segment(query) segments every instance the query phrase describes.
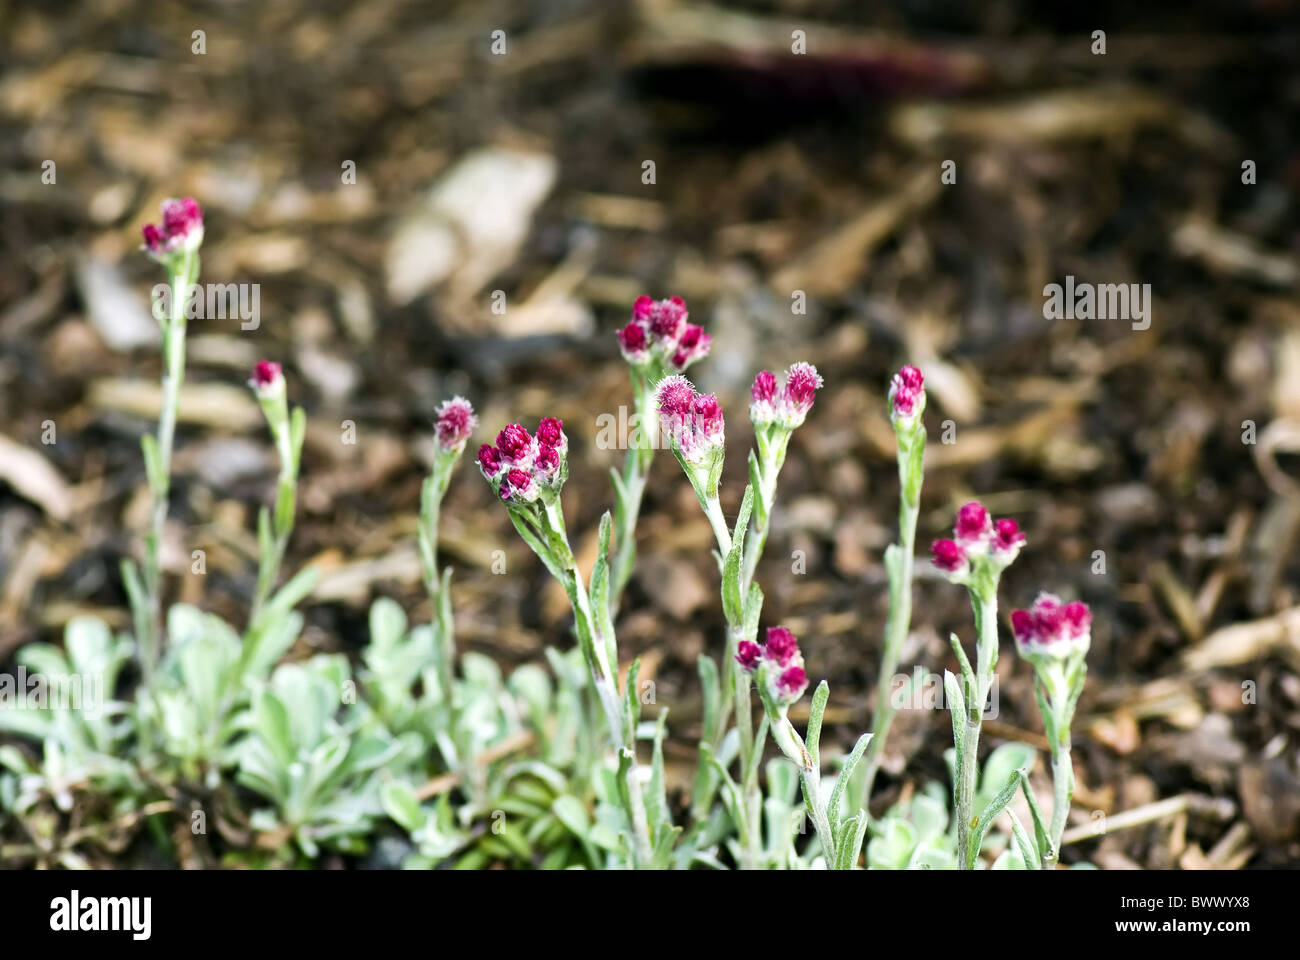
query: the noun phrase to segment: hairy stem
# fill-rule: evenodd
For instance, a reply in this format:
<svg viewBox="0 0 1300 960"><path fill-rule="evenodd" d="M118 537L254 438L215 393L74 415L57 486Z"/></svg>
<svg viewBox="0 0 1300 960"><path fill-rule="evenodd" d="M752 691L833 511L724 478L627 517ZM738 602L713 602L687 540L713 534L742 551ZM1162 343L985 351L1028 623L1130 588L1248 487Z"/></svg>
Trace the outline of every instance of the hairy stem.
<svg viewBox="0 0 1300 960"><path fill-rule="evenodd" d="M1061 704L1053 703L1052 707L1056 715L1057 734L1050 746L1054 793L1054 803L1049 831L1050 849L1044 853L1045 864L1054 865L1059 859L1059 853L1074 789L1074 778L1071 751L1070 720Z"/></svg>
<svg viewBox="0 0 1300 960"><path fill-rule="evenodd" d="M162 400L157 437L159 471L151 490L152 496L151 524L145 542L146 554L143 572L149 613L149 636L142 639L142 664L146 679L151 677L162 647L163 629L161 586L161 546L169 506L170 470L181 389L185 372L186 308L196 272L197 254L189 251L180 258L169 278L171 289L168 315L163 329L163 359Z"/></svg>
<svg viewBox="0 0 1300 960"><path fill-rule="evenodd" d="M658 434L654 398L644 373L633 367L631 373L638 419L634 434L637 441L628 451L622 476L622 493L617 502L614 516L615 548L611 564L611 580L608 600L611 620L616 619L623 592L632 574L636 553L635 532L649 471L653 460Z"/></svg>
<svg viewBox="0 0 1300 960"><path fill-rule="evenodd" d="M961 768L958 779L956 804L959 869L973 869L973 861L969 841L978 812L974 808L978 768L978 746L985 703L992 684L998 653L997 603L996 583L972 585L971 596L978 632L975 678L976 690L967 692L967 716Z"/></svg>
<svg viewBox="0 0 1300 960"><path fill-rule="evenodd" d="M591 603L590 598L567 538L561 504L558 497L544 506L542 515L551 532L558 535L563 548L557 562L575 616L580 637L586 632L588 639L582 646L592 684L602 705L614 747L628 763L625 795L627 799L626 811L633 835L633 867L640 868L648 867L651 849L648 822L641 790L641 781L636 753L636 730L628 728L620 700L616 673L617 663L610 664L607 651L616 648L611 638L602 637Z"/></svg>
<svg viewBox="0 0 1300 960"><path fill-rule="evenodd" d="M874 734L851 794L851 799L856 799L858 808L867 809L883 756L888 735L897 711L890 697L892 680L897 670L903 644L910 630L916 526L920 507L905 500L900 504L900 542L898 547L897 576L892 568L890 580L891 594L889 615L880 664L876 699L871 730Z"/></svg>

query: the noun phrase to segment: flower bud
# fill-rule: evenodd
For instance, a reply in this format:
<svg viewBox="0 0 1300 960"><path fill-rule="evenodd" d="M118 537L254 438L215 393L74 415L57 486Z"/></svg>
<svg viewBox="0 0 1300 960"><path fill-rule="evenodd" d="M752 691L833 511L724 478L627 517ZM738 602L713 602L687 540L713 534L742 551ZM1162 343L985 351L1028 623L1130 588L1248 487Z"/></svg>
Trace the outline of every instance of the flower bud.
<svg viewBox="0 0 1300 960"><path fill-rule="evenodd" d="M567 447L567 440L562 428L564 422L554 417L544 417L539 423L536 437L540 444L556 448Z"/></svg>
<svg viewBox="0 0 1300 960"><path fill-rule="evenodd" d="M500 451L502 459L511 463L525 463L532 449L532 438L526 429L518 423L509 425L501 430L497 437L497 446Z"/></svg>
<svg viewBox="0 0 1300 960"><path fill-rule="evenodd" d="M769 659L783 667L789 666L795 659L800 657L800 652L797 640L789 629L782 627L768 628L766 642L766 654Z"/></svg>
<svg viewBox="0 0 1300 960"><path fill-rule="evenodd" d="M686 324L688 313L685 303L680 297L675 296L665 300L650 303L648 307L642 305L650 332L661 341L676 341Z"/></svg>
<svg viewBox="0 0 1300 960"><path fill-rule="evenodd" d="M442 450L457 453L463 450L471 434L477 425L477 419L471 404L462 397L457 396L443 402L437 411L436 434L438 444Z"/></svg>
<svg viewBox="0 0 1300 960"><path fill-rule="evenodd" d="M661 415L661 432L670 436L685 460L694 464L702 463L721 450L725 442L725 419L715 396L698 394L692 384L682 376L671 376L661 381L656 391L656 399Z"/></svg>
<svg viewBox="0 0 1300 960"><path fill-rule="evenodd" d="M502 500L508 500L518 503L535 501L539 495L540 491L531 474L524 470L517 468L512 468L507 470L498 488L498 492Z"/></svg>
<svg viewBox="0 0 1300 960"><path fill-rule="evenodd" d="M1029 610L1014 610L1011 617L1018 652L1024 657L1032 660L1036 658L1064 659L1072 655L1086 652L1090 644L1091 613L1087 605L1079 601L1063 604L1057 596L1041 592Z"/></svg>
<svg viewBox="0 0 1300 960"><path fill-rule="evenodd" d="M924 379L922 373L916 366L904 365L892 379L889 395L891 420L897 425L910 425L921 414L925 404Z"/></svg>
<svg viewBox="0 0 1300 960"><path fill-rule="evenodd" d="M773 686L773 692L778 702L788 705L799 700L805 691L808 684L806 672L802 666L792 666L781 672Z"/></svg>
<svg viewBox="0 0 1300 960"><path fill-rule="evenodd" d="M780 626L767 629L766 640L761 649L761 660L757 663L761 668L760 680L772 702L780 706L787 706L800 698L806 689L807 681L803 658L797 639L789 629ZM746 650L750 655L754 651Z"/></svg>
<svg viewBox="0 0 1300 960"><path fill-rule="evenodd" d="M985 552L993 533L993 528L988 512L979 501L973 501L961 506L954 527L954 537L969 552Z"/></svg>
<svg viewBox="0 0 1300 960"><path fill-rule="evenodd" d="M801 424L814 403L816 391L823 385L823 380L813 365L805 362L800 362L792 365L788 370L786 376L786 384L783 399L784 412L787 420L799 420L793 426Z"/></svg>
<svg viewBox="0 0 1300 960"><path fill-rule="evenodd" d="M683 371L696 360L706 356L711 348L712 338L698 325L686 324L677 342L677 346L671 357L670 365L674 370Z"/></svg>
<svg viewBox="0 0 1300 960"><path fill-rule="evenodd" d="M480 469L486 478L493 480L499 472L502 464L500 453L497 449L489 444L482 444L479 449L477 459Z"/></svg>
<svg viewBox="0 0 1300 960"><path fill-rule="evenodd" d="M198 249L202 242L204 232L202 211L198 203L191 196L183 199L168 199L161 204L161 225L147 224L142 231L144 248L151 256L161 261L177 251L191 252Z"/></svg>
<svg viewBox="0 0 1300 960"><path fill-rule="evenodd" d="M799 362L790 366L785 374L784 387L780 387L775 376L768 371L762 371L757 375L751 388L750 418L756 426L778 424L792 431L803 423L814 402L816 392L824 382L815 367L805 362Z"/></svg>
<svg viewBox="0 0 1300 960"><path fill-rule="evenodd" d="M622 355L629 363L640 364L646 361L648 354L648 342L645 327L636 321L632 321L619 330L617 334Z"/></svg>
<svg viewBox="0 0 1300 960"><path fill-rule="evenodd" d="M283 378L281 365L264 359L258 362L255 367L249 385L261 396L267 396L271 395L283 387Z"/></svg>
<svg viewBox="0 0 1300 960"><path fill-rule="evenodd" d="M485 444L479 448L477 458L480 470L486 480L495 487L501 499L516 503L532 503L542 496L550 497L561 489L567 477L567 458L568 443L559 418L545 417L540 422L535 437L520 424L510 424L498 433L496 446Z"/></svg>
<svg viewBox="0 0 1300 960"><path fill-rule="evenodd" d="M757 668L762 660L763 650L758 644L752 641L745 640L738 644L735 659L741 666L747 672L752 674Z"/></svg>
<svg viewBox="0 0 1300 960"><path fill-rule="evenodd" d="M751 388L751 395L750 418L755 424L769 423L775 420L777 416L776 404L778 392L778 386L776 378L771 372L764 370L757 374Z"/></svg>
<svg viewBox="0 0 1300 960"><path fill-rule="evenodd" d="M687 322L689 314L684 301L679 296L657 301L643 295L634 302L631 321L617 332L621 352L626 361L635 366L658 365L658 377L665 371L680 373L697 360L707 355L711 348L712 339L701 327Z"/></svg>
<svg viewBox="0 0 1300 960"><path fill-rule="evenodd" d="M656 399L660 411L666 415L685 418L692 412L696 392L692 384L685 377L678 375L668 377L660 381L656 390Z"/></svg>
<svg viewBox="0 0 1300 960"><path fill-rule="evenodd" d="M969 558L964 548L954 540L948 539L943 539L932 542L932 562L934 566L949 575L949 579L955 582L965 577L969 570Z"/></svg>
<svg viewBox="0 0 1300 960"><path fill-rule="evenodd" d="M1015 520L1007 518L1002 518L995 521L991 550L993 556L1001 566L1005 567L1013 561L1026 541L1026 536L1019 528Z"/></svg>

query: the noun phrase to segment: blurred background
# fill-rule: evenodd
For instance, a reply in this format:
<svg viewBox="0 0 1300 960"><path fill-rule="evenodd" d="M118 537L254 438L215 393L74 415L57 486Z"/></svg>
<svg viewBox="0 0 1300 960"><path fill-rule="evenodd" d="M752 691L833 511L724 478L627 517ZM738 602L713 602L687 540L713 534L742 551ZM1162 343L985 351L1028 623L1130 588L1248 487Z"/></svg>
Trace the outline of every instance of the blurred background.
<svg viewBox="0 0 1300 960"><path fill-rule="evenodd" d="M573 444L564 503L588 564L620 451L597 445L598 420L632 401L614 337L636 295L682 295L715 344L692 378L720 396L730 424L722 503L733 517L745 482L748 386L756 370L811 360L827 382L791 449L764 564L765 623L786 623L803 639L811 677L831 680L828 727L847 744L868 725L888 596L881 554L896 534L897 485L885 398L890 374L905 361L926 371L930 439L920 538L943 537L957 505L974 495L1027 529L1029 545L1004 579L1003 608L1026 607L1041 588L1089 602L1095 614L1090 678L1075 727L1079 823L1165 798L1186 798L1175 816L1075 848L1101 867L1262 867L1300 864L1300 460L1300 168L1297 4L1286 0L1071 5L783 0L705 4L674 0L142 2L0 2L0 667L22 642L56 639L69 616L88 611L128 627L118 560L138 548L149 504L138 439L156 417L160 363L148 296L160 273L139 251L139 230L166 196L194 195L207 210L202 280L257 292L247 314L193 320L166 557L171 595L241 620L255 581L255 510L271 500L276 463L246 378L258 358L278 360L309 419L299 517L288 563L325 569L296 655L361 648L369 599L386 594L428 620L413 536L437 404L459 392L479 408L481 443L507 422L559 415ZM676 464L658 457L639 529L641 558L619 621L620 639L673 712L669 768L689 776L699 715L696 655L721 650L722 626L709 528ZM567 640L567 604L467 461L453 482L442 519L461 646L516 664ZM939 777L951 731L944 713L906 710L893 727L878 803ZM953 669L947 633L972 634L965 592L923 572L905 665ZM1066 280L1152 285L1149 329L1125 319L1047 319L1043 289ZM998 720L986 724L988 742L1043 742L1028 669L1012 655L1005 623Z"/></svg>

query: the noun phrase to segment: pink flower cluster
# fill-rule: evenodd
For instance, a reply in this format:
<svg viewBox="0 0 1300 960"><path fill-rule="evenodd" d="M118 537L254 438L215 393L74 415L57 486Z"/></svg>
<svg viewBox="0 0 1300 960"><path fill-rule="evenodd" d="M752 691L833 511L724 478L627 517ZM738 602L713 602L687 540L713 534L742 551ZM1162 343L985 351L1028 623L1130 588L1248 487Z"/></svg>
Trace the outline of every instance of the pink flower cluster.
<svg viewBox="0 0 1300 960"><path fill-rule="evenodd" d="M496 489L501 499L515 503L532 503L546 491L558 492L566 477L567 438L562 429L562 420L548 416L540 421L535 437L519 424L510 424L499 432L496 446L484 443L479 449L477 458L481 473Z"/></svg>
<svg viewBox="0 0 1300 960"><path fill-rule="evenodd" d="M799 362L790 366L785 374L784 386L779 385L775 375L768 371L762 371L756 376L751 389L750 418L756 424L780 423L792 429L802 424L813 405L816 393L823 383L823 379L812 364Z"/></svg>
<svg viewBox="0 0 1300 960"><path fill-rule="evenodd" d="M803 659L797 640L789 629L782 627L772 627L767 630L765 643L761 645L751 641L741 641L737 649L736 660L746 672L753 674L762 666L766 665L770 668L767 673L769 689L774 699L783 704L792 703L800 698L806 689L808 682Z"/></svg>
<svg viewBox="0 0 1300 960"><path fill-rule="evenodd" d="M442 450L458 452L463 449L478 422L472 406L468 401L459 395L443 402L437 410L436 433L437 441Z"/></svg>
<svg viewBox="0 0 1300 960"><path fill-rule="evenodd" d="M954 527L954 539L935 540L932 546L932 560L935 566L956 578L966 574L974 557L987 555L993 559L1000 570L1013 561L1026 541L1015 520L1004 518L994 522L983 505L977 501L972 501L960 508Z"/></svg>
<svg viewBox="0 0 1300 960"><path fill-rule="evenodd" d="M1023 655L1046 654L1050 656L1067 656L1072 653L1086 651L1090 641L1091 612L1086 604L1078 601L1063 604L1058 596L1041 592L1029 610L1014 610L1011 615L1011 622L1018 649Z"/></svg>
<svg viewBox="0 0 1300 960"><path fill-rule="evenodd" d="M640 366L657 357L667 369L680 373L697 360L707 355L711 347L712 339L700 326L688 323L688 310L682 298L676 296L655 302L648 296L641 296L634 302L631 321L617 333L622 354L628 362Z"/></svg>
<svg viewBox="0 0 1300 960"><path fill-rule="evenodd" d="M725 420L716 396L698 393L689 380L677 374L661 380L656 389L656 399L660 415L660 430L673 438L680 448L683 458L692 463L700 463L725 443Z"/></svg>
<svg viewBox="0 0 1300 960"><path fill-rule="evenodd" d="M923 373L916 367L911 365L904 365L892 379L889 395L891 418L898 420L909 420L917 415L923 407L925 398Z"/></svg>
<svg viewBox="0 0 1300 960"><path fill-rule="evenodd" d="M193 250L201 243L203 233L203 215L199 204L191 196L183 199L168 199L161 204L162 225L147 224L142 230L145 250L158 259L182 247Z"/></svg>

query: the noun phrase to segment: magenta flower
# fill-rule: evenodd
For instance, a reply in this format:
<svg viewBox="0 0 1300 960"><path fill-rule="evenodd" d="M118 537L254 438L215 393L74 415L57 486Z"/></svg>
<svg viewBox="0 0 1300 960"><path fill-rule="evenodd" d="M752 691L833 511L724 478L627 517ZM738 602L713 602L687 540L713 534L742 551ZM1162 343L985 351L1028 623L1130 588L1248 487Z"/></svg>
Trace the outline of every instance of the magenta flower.
<svg viewBox="0 0 1300 960"><path fill-rule="evenodd" d="M786 385L783 400L788 410L804 415L812 407L816 392L824 384L814 365L804 362L792 364L787 373Z"/></svg>
<svg viewBox="0 0 1300 960"><path fill-rule="evenodd" d="M561 463L561 455L557 447L546 445L540 445L535 462L535 472L542 480L549 484L553 484L559 474Z"/></svg>
<svg viewBox="0 0 1300 960"><path fill-rule="evenodd" d="M525 461L531 452L532 446L532 438L526 429L518 423L509 425L501 430L497 437L497 445L504 460L517 463Z"/></svg>
<svg viewBox="0 0 1300 960"><path fill-rule="evenodd" d="M688 313L685 303L680 297L674 296L669 299L651 303L647 306L641 305L651 333L661 341L676 340L680 335L687 321Z"/></svg>
<svg viewBox="0 0 1300 960"><path fill-rule="evenodd" d="M255 367L249 384L260 394L267 394L271 392L283 383L281 364L266 360L260 360Z"/></svg>
<svg viewBox="0 0 1300 960"><path fill-rule="evenodd" d="M767 371L762 371L757 375L751 388L750 418L756 425L779 424L788 429L794 429L803 423L814 402L816 392L824 382L814 366L805 362L797 362L786 370L784 387L780 387L775 376Z"/></svg>
<svg viewBox="0 0 1300 960"><path fill-rule="evenodd" d="M677 348L671 359L671 366L677 370L685 370L691 363L707 355L711 348L712 338L698 325L686 324L677 344Z"/></svg>
<svg viewBox="0 0 1300 960"><path fill-rule="evenodd" d="M954 540L936 540L932 545L932 556L934 565L945 572L953 582L964 582L972 565L989 571L996 576L1015 559L1026 540L1016 521L1006 518L993 521L985 507L977 501L971 501L961 506L954 524Z"/></svg>
<svg viewBox="0 0 1300 960"><path fill-rule="evenodd" d="M537 432L537 439L541 444L553 447L557 447L566 442L562 428L563 424L558 418L546 417L540 421Z"/></svg>
<svg viewBox="0 0 1300 960"><path fill-rule="evenodd" d="M648 343L645 326L634 320L618 331L618 337L621 351L625 359L634 363L641 363L645 362Z"/></svg>
<svg viewBox="0 0 1300 960"><path fill-rule="evenodd" d="M443 450L459 452L463 449L478 422L471 404L464 398L457 396L443 402L437 411L436 432L438 444Z"/></svg>
<svg viewBox="0 0 1300 960"><path fill-rule="evenodd" d="M738 647L737 660L751 674L761 668L760 681L768 697L780 705L787 705L798 699L806 689L807 683L803 657L796 637L786 627L768 627L765 642L761 645L744 640Z"/></svg>
<svg viewBox="0 0 1300 960"><path fill-rule="evenodd" d="M656 399L661 415L661 433L671 437L687 462L698 464L721 449L725 441L725 422L723 414L715 396L698 394L691 382L681 376L671 376L661 381L656 390Z"/></svg>
<svg viewBox="0 0 1300 960"><path fill-rule="evenodd" d="M981 549L986 546L993 532L992 524L987 510L976 500L961 506L954 527L954 536L966 549L976 548Z"/></svg>
<svg viewBox="0 0 1300 960"><path fill-rule="evenodd" d="M1022 655L1031 657L1041 655L1056 658L1063 658L1075 653L1086 652L1090 642L1091 613L1087 605L1079 601L1063 604L1057 596L1041 592L1029 610L1015 610L1010 616L1018 650Z"/></svg>
<svg viewBox="0 0 1300 960"><path fill-rule="evenodd" d="M792 703L800 699L806 689L808 682L806 672L802 666L791 666L780 673L774 685L774 692L778 701L787 704Z"/></svg>
<svg viewBox="0 0 1300 960"><path fill-rule="evenodd" d="M1009 564L1017 556L1020 549L1026 542L1026 536L1019 528L1015 519L1003 518L995 521L992 545L992 554L1004 564Z"/></svg>
<svg viewBox="0 0 1300 960"><path fill-rule="evenodd" d="M496 488L501 498L518 504L534 502L539 496L560 491L567 476L566 461L568 443L559 418L547 417L540 421L535 437L520 424L510 424L498 433L496 446L485 444L479 448L477 458L480 470L486 480Z"/></svg>
<svg viewBox="0 0 1300 960"><path fill-rule="evenodd" d="M969 560L967 553L961 545L950 539L943 539L932 542L932 562L935 567L950 574L960 575L968 570Z"/></svg>
<svg viewBox="0 0 1300 960"><path fill-rule="evenodd" d="M737 647L736 661L749 673L753 673L759 665L763 656L763 648L757 643L746 640L740 642Z"/></svg>
<svg viewBox="0 0 1300 960"><path fill-rule="evenodd" d="M789 666L795 659L800 657L800 652L797 640L791 631L786 628L777 626L767 629L766 646L766 654L769 659L783 667Z"/></svg>
<svg viewBox="0 0 1300 960"><path fill-rule="evenodd" d="M199 204L191 196L183 199L168 199L161 204L161 225L148 224L142 230L145 251L156 259L161 259L180 249L191 251L197 249L203 238L203 215Z"/></svg>
<svg viewBox="0 0 1300 960"><path fill-rule="evenodd" d="M692 411L696 394L694 386L684 376L669 376L660 382L656 391L656 399L660 410L666 414L686 418Z"/></svg>
<svg viewBox="0 0 1300 960"><path fill-rule="evenodd" d="M685 302L676 296L658 302L644 295L634 301L631 321L617 332L621 353L628 362L638 366L657 361L668 371L680 373L697 360L707 355L711 347L712 339L701 327L687 322L689 314Z"/></svg>
<svg viewBox="0 0 1300 960"><path fill-rule="evenodd" d="M891 417L897 420L909 420L917 415L924 406L924 378L921 371L913 365L904 365L893 378L889 394Z"/></svg>

